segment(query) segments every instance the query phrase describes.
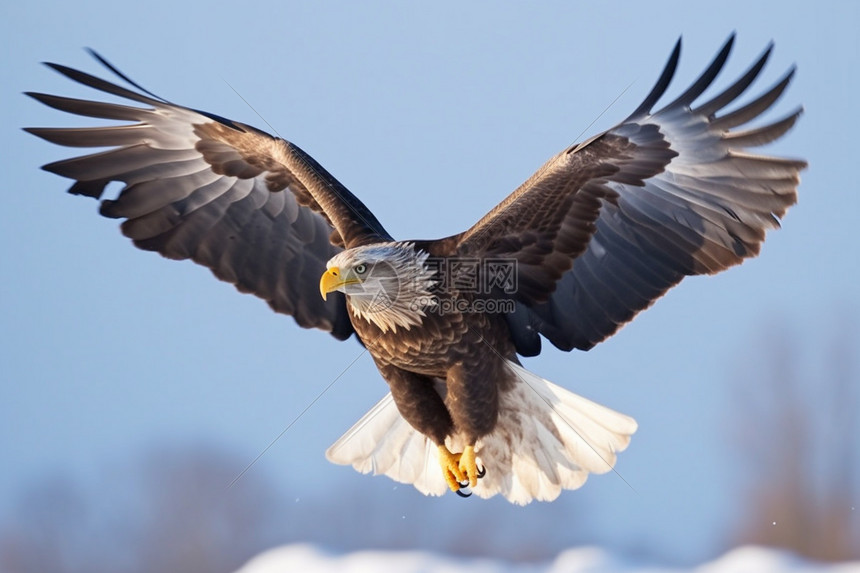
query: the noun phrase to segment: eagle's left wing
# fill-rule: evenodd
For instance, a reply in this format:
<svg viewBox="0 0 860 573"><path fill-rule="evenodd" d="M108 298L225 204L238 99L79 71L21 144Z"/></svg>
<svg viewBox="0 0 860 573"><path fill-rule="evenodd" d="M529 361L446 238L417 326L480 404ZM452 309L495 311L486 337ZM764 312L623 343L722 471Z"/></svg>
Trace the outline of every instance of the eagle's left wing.
<svg viewBox="0 0 860 573"><path fill-rule="evenodd" d="M730 38L703 74L682 94L657 112L650 111L669 85L680 55L680 40L655 87L625 122L558 155L466 233L439 241L452 253L516 259L518 272L517 311L507 317L519 353L530 356L540 351L540 333L561 349L586 349L603 340L687 275L718 272L757 254L767 229L777 227L779 219L796 200L796 188L805 162L750 153L746 150L778 139L796 122L801 109L771 124L740 131L733 130L765 112L786 89L794 69L772 88L739 109L717 116L749 87L765 64L771 48L737 81L708 101L693 108L694 101L708 88L726 62L735 36Z"/></svg>

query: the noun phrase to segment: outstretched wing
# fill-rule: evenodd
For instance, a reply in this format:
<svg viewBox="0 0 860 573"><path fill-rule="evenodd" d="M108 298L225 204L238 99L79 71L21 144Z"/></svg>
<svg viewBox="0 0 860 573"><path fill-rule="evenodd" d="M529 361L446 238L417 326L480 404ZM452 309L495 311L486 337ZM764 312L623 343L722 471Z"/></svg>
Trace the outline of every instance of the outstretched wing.
<svg viewBox="0 0 860 573"><path fill-rule="evenodd" d="M507 317L519 352L530 356L540 351L540 332L560 349L587 349L611 335L687 275L716 273L756 255L768 229L778 227L778 220L796 200L796 188L805 162L749 153L747 149L776 140L790 129L801 113L800 109L771 124L744 130L734 130L763 114L785 90L795 70L791 69L776 85L750 103L723 115L716 115L743 94L763 68L772 49L771 45L744 75L718 95L694 108L694 101L708 88L724 65L734 42L732 35L703 74L682 95L655 113L650 111L671 82L680 54L680 39L658 81L643 103L621 124L554 157L513 194L465 234L445 240L457 248L518 259L518 310Z"/></svg>
<svg viewBox="0 0 860 573"><path fill-rule="evenodd" d="M353 333L342 294L323 302L317 284L328 259L345 247L391 238L365 206L308 155L289 142L240 123L170 103L138 86L99 56L92 54L107 67L140 91L134 91L62 65L46 64L66 77L103 92L144 105L140 107L36 93L27 94L52 108L78 115L127 122L107 127L63 128L26 128L29 132L51 142L72 147L108 147L106 151L50 163L43 169L76 180L68 192L100 199L112 180L126 184L115 198L102 199L100 213L107 217L125 219L120 230L139 247L175 259L190 259L211 269L217 277L267 301L275 311L294 316L300 326L321 328L342 339Z"/></svg>

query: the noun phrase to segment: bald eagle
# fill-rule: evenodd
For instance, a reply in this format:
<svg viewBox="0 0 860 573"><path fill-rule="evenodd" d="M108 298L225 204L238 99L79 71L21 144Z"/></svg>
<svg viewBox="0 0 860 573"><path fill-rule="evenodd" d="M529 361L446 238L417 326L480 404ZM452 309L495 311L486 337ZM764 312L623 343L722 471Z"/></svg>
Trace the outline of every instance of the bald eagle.
<svg viewBox="0 0 860 573"><path fill-rule="evenodd" d="M106 127L26 128L34 135L59 145L108 149L52 163L43 169L75 181L68 192L100 199L100 214L122 219L121 230L138 247L174 259L190 259L211 269L215 276L267 301L273 310L292 316L301 327L323 329L341 341L355 335L371 355L391 391L326 452L329 460L412 484L424 494L440 495L447 490L486 497L500 494L515 503L555 499L563 489L580 488L588 474L609 471L637 428L635 420L572 393L522 368L517 357L538 355L543 337L562 351L587 350L608 337L687 275L714 274L757 254L766 234L795 202L803 161L749 153L749 149L781 138L798 119L802 108L764 126L739 129L768 110L790 83L794 69L752 101L725 112L759 75L771 52L772 43L741 77L706 101L695 103L723 68L735 39L732 35L699 78L673 101L652 112L674 75L680 53L680 39L653 89L628 117L610 129L561 151L470 229L436 240L395 240L366 206L298 146L245 124L169 102L136 84L94 51L93 55L130 88L57 64L46 64L69 79L137 104L128 105L34 93L28 95L53 108L74 114L123 122ZM116 181L125 184L114 198L103 198L107 184Z"/></svg>

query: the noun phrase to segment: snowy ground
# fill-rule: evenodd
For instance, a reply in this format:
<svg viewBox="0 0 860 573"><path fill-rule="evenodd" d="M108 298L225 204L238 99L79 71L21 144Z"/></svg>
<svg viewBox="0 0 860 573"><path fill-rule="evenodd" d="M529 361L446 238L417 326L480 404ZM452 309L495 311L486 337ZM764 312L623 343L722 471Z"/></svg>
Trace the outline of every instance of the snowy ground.
<svg viewBox="0 0 860 573"><path fill-rule="evenodd" d="M411 552L365 551L342 555L329 554L309 545L290 545L268 551L253 559L236 573L289 573L298 571L317 573L373 573L386 572L409 573L451 573L468 570L473 573L679 573L688 571L703 573L860 573L860 562L827 564L806 561L784 552L756 547L738 548L715 560L690 569L669 568L650 565L641 565L618 559L602 549L589 547L573 549L561 553L554 561L543 564L514 564L488 559L461 559L417 551Z"/></svg>

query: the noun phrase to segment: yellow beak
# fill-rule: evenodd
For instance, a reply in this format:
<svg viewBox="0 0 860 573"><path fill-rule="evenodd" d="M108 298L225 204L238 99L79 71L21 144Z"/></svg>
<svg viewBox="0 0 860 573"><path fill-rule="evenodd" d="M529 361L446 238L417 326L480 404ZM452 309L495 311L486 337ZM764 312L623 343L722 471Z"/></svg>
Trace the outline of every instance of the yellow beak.
<svg viewBox="0 0 860 573"><path fill-rule="evenodd" d="M345 278L338 267L331 267L321 276L320 283L320 292L323 299L327 301L327 294L337 290L344 285L352 284L360 282L356 277Z"/></svg>

